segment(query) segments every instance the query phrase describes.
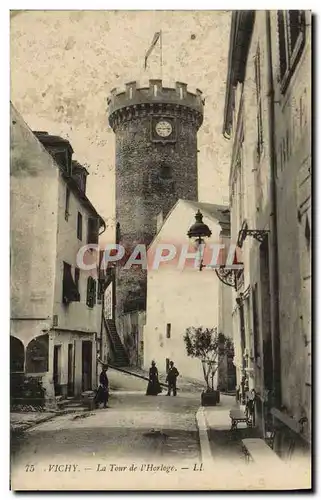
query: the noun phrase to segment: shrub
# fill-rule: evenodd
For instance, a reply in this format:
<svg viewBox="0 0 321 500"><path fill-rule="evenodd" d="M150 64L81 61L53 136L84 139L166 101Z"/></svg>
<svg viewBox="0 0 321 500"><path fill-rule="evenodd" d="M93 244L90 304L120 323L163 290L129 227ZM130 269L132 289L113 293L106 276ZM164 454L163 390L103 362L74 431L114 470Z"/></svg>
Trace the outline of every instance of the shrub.
<svg viewBox="0 0 321 500"><path fill-rule="evenodd" d="M232 340L227 337L222 333L218 332L217 328L190 327L186 329L184 338L186 349L188 356L200 359L202 365L204 378L206 385L207 392L210 392L214 390L214 378L219 366L225 355L230 352L233 348Z"/></svg>

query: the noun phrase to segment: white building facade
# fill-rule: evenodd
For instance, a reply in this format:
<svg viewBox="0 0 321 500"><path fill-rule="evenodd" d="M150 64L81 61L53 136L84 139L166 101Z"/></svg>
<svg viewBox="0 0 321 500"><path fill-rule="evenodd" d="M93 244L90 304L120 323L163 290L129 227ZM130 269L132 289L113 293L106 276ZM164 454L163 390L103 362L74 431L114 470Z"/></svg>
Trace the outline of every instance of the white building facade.
<svg viewBox="0 0 321 500"><path fill-rule="evenodd" d="M234 11L232 17L223 132L231 144L230 192L231 218L231 239L236 242L241 240L244 275L243 283L233 295L233 335L235 344L238 385L245 381L257 394L257 422L263 433L274 425L282 426L286 440L292 440L303 446L310 441L311 407L311 337L310 282L311 278L310 245L311 211L311 103L309 98L311 90L311 12L294 11ZM280 450L287 447L280 443Z"/></svg>
<svg viewBox="0 0 321 500"><path fill-rule="evenodd" d="M198 266L194 267L195 257L184 259L184 251L196 255L196 251L186 235L189 228L195 221L195 214L200 209L203 215L203 221L212 230L212 235L205 244L208 249L211 244L220 245L224 239L224 231L229 229L229 211L224 207L208 204L179 200L166 218L157 235L151 244L148 251L148 268L146 324L144 328L144 368L149 369L152 359L156 362L159 372L166 373L170 360L174 361L181 375L196 380L204 381L201 361L187 356L184 337L187 327L200 327L217 328L227 336L231 337L232 333L230 321L230 291L222 286L213 269L203 269L201 273ZM161 262L158 269L153 268L158 246L172 244L177 250L176 256L169 262ZM223 292L224 296L224 307L228 314L223 314ZM199 262L198 256L195 262Z"/></svg>
<svg viewBox="0 0 321 500"><path fill-rule="evenodd" d="M76 258L79 251L86 243L98 244L98 236L104 227L104 222L86 196L85 191L87 171L72 159L72 149L68 141L41 132L33 134L13 106L11 110L11 329L11 373L18 372L41 379L46 391L47 401L57 396L72 396L96 387L96 345L101 323L101 309L96 268L89 271L82 268Z"/></svg>

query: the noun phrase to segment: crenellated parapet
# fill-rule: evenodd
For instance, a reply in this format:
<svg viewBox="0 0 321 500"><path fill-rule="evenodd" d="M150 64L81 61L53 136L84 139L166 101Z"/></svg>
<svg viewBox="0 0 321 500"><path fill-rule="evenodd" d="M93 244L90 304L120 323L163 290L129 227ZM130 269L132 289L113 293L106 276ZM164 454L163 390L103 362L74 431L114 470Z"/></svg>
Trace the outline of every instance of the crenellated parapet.
<svg viewBox="0 0 321 500"><path fill-rule="evenodd" d="M145 87L139 88L136 81L130 82L125 85L125 90L117 93L117 89L113 89L110 96L107 101L108 105L109 121L110 126L114 129L122 122L150 115L169 115L187 119L199 128L203 121L203 114L205 101L200 90L196 90L195 94L188 91L186 83L176 82L175 88L163 87L162 80L149 80L149 86Z"/></svg>

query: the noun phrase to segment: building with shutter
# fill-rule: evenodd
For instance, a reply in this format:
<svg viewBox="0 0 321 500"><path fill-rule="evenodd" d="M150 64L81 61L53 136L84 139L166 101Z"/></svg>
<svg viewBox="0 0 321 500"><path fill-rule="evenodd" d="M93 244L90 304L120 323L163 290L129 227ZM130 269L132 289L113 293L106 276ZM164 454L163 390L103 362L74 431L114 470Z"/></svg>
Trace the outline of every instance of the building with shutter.
<svg viewBox="0 0 321 500"><path fill-rule="evenodd" d="M275 450L285 456L289 450L289 443L301 450L309 444L311 437L311 321L310 298L311 262L310 258L311 214L311 12L294 11L235 11L232 15L223 133L231 144L230 189L231 223L231 238L241 247L244 267L244 282L233 294L232 314L238 385L256 390L256 421L264 436L273 429L279 429Z"/></svg>
<svg viewBox="0 0 321 500"><path fill-rule="evenodd" d="M32 132L14 107L11 105L11 255L11 373L41 378L48 401L56 396L72 396L96 387L96 359L100 344L101 305L98 294L96 256L95 249L86 252L83 259L76 260L80 250L87 244L97 245L99 234L105 229L105 224L86 195L86 179L89 171L72 159L73 150L68 140L42 132ZM81 260L85 263L89 269L84 269Z"/></svg>

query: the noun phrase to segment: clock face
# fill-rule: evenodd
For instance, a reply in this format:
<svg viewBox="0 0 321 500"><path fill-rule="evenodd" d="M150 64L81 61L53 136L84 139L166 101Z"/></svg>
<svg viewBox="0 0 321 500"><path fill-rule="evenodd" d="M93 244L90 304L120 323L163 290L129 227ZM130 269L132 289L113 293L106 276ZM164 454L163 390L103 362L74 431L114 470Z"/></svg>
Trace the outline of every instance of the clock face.
<svg viewBox="0 0 321 500"><path fill-rule="evenodd" d="M172 126L168 121L162 120L157 123L155 128L158 135L162 137L168 137L172 132Z"/></svg>

